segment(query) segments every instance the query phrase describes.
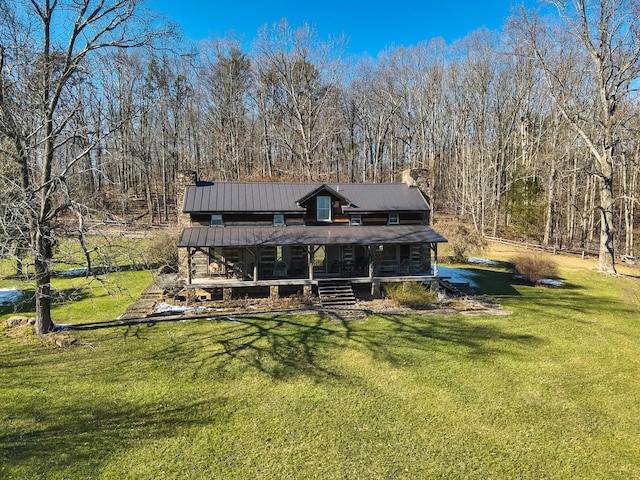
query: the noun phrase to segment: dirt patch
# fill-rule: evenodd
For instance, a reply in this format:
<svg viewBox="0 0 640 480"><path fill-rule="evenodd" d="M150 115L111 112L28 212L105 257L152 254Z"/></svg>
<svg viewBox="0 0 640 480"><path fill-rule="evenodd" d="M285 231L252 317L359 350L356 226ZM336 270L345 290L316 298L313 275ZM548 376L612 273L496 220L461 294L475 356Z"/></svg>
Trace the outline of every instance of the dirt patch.
<svg viewBox="0 0 640 480"><path fill-rule="evenodd" d="M319 307L317 297L301 295L284 296L277 299L267 298L251 298L224 300L211 300L202 295L186 301L181 295L175 298L160 294L153 303L152 313L148 315L140 315L138 318L160 314L168 315L201 313L208 312L221 315L229 314L271 312L314 309ZM140 300L132 304L126 312L142 311L135 306ZM121 320L126 320L127 316L122 316ZM144 300L149 301L149 297ZM170 308L175 305L175 309Z"/></svg>
<svg viewBox="0 0 640 480"><path fill-rule="evenodd" d="M161 311L157 310L150 315L139 316L138 319L161 316L180 316L189 317L207 315L261 315L281 312L304 313L326 313L330 318L339 317L343 319L366 319L366 315L379 313L412 315L421 314L453 314L458 313L466 315L506 315L511 313L501 308L498 304L484 297L445 298L441 301L429 307L421 309L414 309L402 306L396 301L389 299L375 299L359 300L355 305L331 308L323 308L316 297L312 296L295 295L288 297L281 297L277 299L265 298L250 298L230 300L207 300L201 299L191 302L177 301L162 295L155 304L156 308L161 307ZM129 318L121 318L124 322ZM173 304L176 308L172 309Z"/></svg>
<svg viewBox="0 0 640 480"><path fill-rule="evenodd" d="M390 299L374 300L358 303L358 307L373 313L389 313L413 315L420 314L453 314L457 313L465 315L508 315L512 312L504 309L494 301L485 297L456 297L452 298L445 298L428 308L416 309L401 306L396 302Z"/></svg>
<svg viewBox="0 0 640 480"><path fill-rule="evenodd" d="M40 345L51 348L64 348L69 347L77 343L77 338L67 331L55 331L45 335L36 335L33 329L35 322L35 317L19 316L12 316L5 321L2 327L1 332L4 336L22 341L23 343Z"/></svg>
<svg viewBox="0 0 640 480"><path fill-rule="evenodd" d="M455 298L445 299L443 302L443 307L445 306L455 312L464 315L510 315L511 311L505 309L493 300L483 296L475 296L473 297Z"/></svg>

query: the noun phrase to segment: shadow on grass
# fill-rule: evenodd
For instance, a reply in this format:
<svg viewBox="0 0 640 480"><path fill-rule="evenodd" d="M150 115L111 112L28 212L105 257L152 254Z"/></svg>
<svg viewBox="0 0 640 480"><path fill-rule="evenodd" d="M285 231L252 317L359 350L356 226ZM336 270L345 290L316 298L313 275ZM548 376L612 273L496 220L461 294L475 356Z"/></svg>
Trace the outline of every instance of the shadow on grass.
<svg viewBox="0 0 640 480"><path fill-rule="evenodd" d="M456 315L375 315L365 322L340 317L339 313L333 312L330 320L325 315L301 317L290 315L263 317L223 317L205 320L213 323L212 328L195 328L191 331L182 331L179 337L170 335L169 345L150 352L154 361L181 365L182 371L188 371L194 378L214 371L226 377L237 375L248 369L256 370L279 380L300 376L307 377L319 382L340 378L342 374L331 359L347 349L354 348L371 352L378 359L396 365L414 362L416 353L420 356L436 351L459 355L473 356L480 359L489 359L492 355L511 354L525 346L537 344L540 340L532 336L512 333L507 325L503 327L493 323L480 323L476 320ZM149 340L153 327L164 322L174 322L178 319L158 319L160 321L121 325L125 339ZM79 327L91 329L117 326L113 324L96 325Z"/></svg>
<svg viewBox="0 0 640 480"><path fill-rule="evenodd" d="M183 339L172 339L171 346L153 352L153 359L160 361L179 361L191 368L194 378L213 367L220 374L227 376L236 374L248 368L257 370L280 380L302 375L320 381L339 377L338 373L331 368L330 351L335 345L333 338L338 334L337 325L328 324L320 317L309 317L309 322L296 321L294 316L275 316L266 318L236 317L221 320L226 324L204 334L200 331L189 333Z"/></svg>
<svg viewBox="0 0 640 480"><path fill-rule="evenodd" d="M0 462L3 466L0 470L6 472L5 468L19 468L18 472L27 470L28 475L17 474L15 478L89 478L101 470L108 459L136 446L137 442L171 437L192 426L207 425L224 422L225 405L229 402L223 396L199 395L199 399L177 405L169 405L156 398L149 398L145 402L114 402L95 394L67 404L63 409L53 410L43 404L39 404L33 399L20 403L15 402L5 408L6 415L15 420L27 421L27 425L19 429L6 429L0 433Z"/></svg>
<svg viewBox="0 0 640 480"><path fill-rule="evenodd" d="M629 315L633 316L637 315L638 295L631 286L625 292L628 302L622 302L618 299L574 283L570 283L561 277L562 286L531 285L525 282L514 279L512 273L478 269L471 269L477 275L474 279L478 286L477 293L483 295L488 295L504 307L510 309L519 314L525 314L538 321L553 321L560 320L571 323L584 324L593 324L604 314L616 315L622 317ZM595 281L607 281L604 277Z"/></svg>
<svg viewBox="0 0 640 480"><path fill-rule="evenodd" d="M134 320L97 322L59 326L59 330L75 331L90 330L110 330L114 333L101 338L111 341L119 337L127 341L140 341L147 344L157 338L159 326L165 324L192 323L194 328L187 327L174 337L168 329L169 346L162 340L162 347L149 349L149 359L170 365L180 365L181 372L189 372L194 379L205 372L210 375L212 369L227 378L249 368L262 372L275 379L285 379L301 375L320 381L339 376L326 365L331 363L327 355L329 350L336 345L331 338L339 336L341 328L339 322L328 322L321 316L304 316L310 321L298 321L296 315L286 314L274 316L220 316L202 315L190 317L179 316L155 317Z"/></svg>
<svg viewBox="0 0 640 480"><path fill-rule="evenodd" d="M340 377L340 371L331 360L341 349L354 347L372 352L376 358L398 365L414 360L416 352L422 357L436 350L451 355L464 355L489 361L497 355L516 355L541 342L541 338L520 333L511 325L508 317L503 321L485 321L457 315L376 315L363 322L338 317L339 321L320 316L308 317L274 313L270 316L219 316L203 315L190 320L210 323L211 327L184 328L174 338L167 329L170 343L163 342L161 348L149 350L149 354L155 361L181 365L195 378L207 372L235 376L248 369L261 372L275 379L284 379L304 375L319 382ZM474 269L480 293L489 294L517 308L518 312L531 315L536 322L555 321L558 317L571 322L586 322L595 310L579 287L569 286L560 289L541 287L521 287L527 289L523 296L512 282L511 273ZM150 328L168 322L184 321L185 317L154 317L123 323L118 321L69 325L74 330L113 328L126 339L147 340L154 335Z"/></svg>
<svg viewBox="0 0 640 480"><path fill-rule="evenodd" d="M520 293L514 288L513 284L514 284L511 273L480 269L476 268L464 268L474 274L473 281L477 284L476 293L483 295L520 296Z"/></svg>
<svg viewBox="0 0 640 480"><path fill-rule="evenodd" d="M474 273L473 281L477 284L476 293L482 295L486 295L500 297L521 296L521 293L514 287L518 285L533 286L526 282L515 278L513 273L475 268L465 268L463 269ZM565 282L563 279L559 278L563 283L562 287L544 286L540 285L536 288L553 290L555 288L559 288L563 291L568 291L580 289L582 287Z"/></svg>
<svg viewBox="0 0 640 480"><path fill-rule="evenodd" d="M515 333L506 326L502 327L493 322L479 322L473 318L456 315L426 315L376 314L378 328L362 328L356 323L345 321L343 325L348 339L360 345L373 354L375 358L381 359L395 366L401 366L413 360L428 358L435 358L434 353L443 353L447 356L465 356L484 361L490 361L498 355L524 355L526 351L525 347L533 347L541 343L542 339L532 335Z"/></svg>

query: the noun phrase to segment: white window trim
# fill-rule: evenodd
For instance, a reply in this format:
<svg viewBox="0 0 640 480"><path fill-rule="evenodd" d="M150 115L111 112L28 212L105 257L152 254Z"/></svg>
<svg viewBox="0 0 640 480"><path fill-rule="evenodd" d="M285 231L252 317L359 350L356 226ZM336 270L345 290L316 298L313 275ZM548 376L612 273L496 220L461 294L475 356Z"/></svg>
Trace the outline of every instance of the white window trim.
<svg viewBox="0 0 640 480"><path fill-rule="evenodd" d="M316 200L316 220L320 222L331 222L332 220L332 212L331 197L329 196L318 196ZM326 218L320 218L320 209L319 207L320 199L327 199L328 201L328 217ZM323 211L325 210L323 207Z"/></svg>
<svg viewBox="0 0 640 480"><path fill-rule="evenodd" d="M276 226L285 226L286 224L285 218L284 214L279 214L275 213L273 217L273 225Z"/></svg>
<svg viewBox="0 0 640 480"><path fill-rule="evenodd" d="M400 223L399 214L395 213L397 214L389 214L388 220L388 224L391 225L397 225ZM393 218L394 220L391 219Z"/></svg>

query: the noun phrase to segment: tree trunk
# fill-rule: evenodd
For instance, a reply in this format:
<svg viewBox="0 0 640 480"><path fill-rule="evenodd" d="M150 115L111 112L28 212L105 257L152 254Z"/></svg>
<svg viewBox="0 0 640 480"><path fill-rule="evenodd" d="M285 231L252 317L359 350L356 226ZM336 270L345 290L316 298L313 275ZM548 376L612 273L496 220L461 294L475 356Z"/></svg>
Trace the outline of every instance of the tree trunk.
<svg viewBox="0 0 640 480"><path fill-rule="evenodd" d="M601 216L599 257L598 268L600 272L607 274L614 275L617 273L615 267L614 240L614 219L613 210L614 204L613 187L611 175L606 178L604 178L600 192Z"/></svg>
<svg viewBox="0 0 640 480"><path fill-rule="evenodd" d="M556 182L557 174L555 156L552 156L551 163L551 168L549 180L547 202L545 228L544 232L543 245L549 246L554 239L555 234L554 229L554 214Z"/></svg>
<svg viewBox="0 0 640 480"><path fill-rule="evenodd" d="M34 328L35 334L45 334L51 332L54 327L51 315L51 295L50 264L52 253L51 240L48 235L39 231L34 235L35 239L34 243L36 247L35 258L34 262L35 266L36 281L35 300L35 308L36 318Z"/></svg>

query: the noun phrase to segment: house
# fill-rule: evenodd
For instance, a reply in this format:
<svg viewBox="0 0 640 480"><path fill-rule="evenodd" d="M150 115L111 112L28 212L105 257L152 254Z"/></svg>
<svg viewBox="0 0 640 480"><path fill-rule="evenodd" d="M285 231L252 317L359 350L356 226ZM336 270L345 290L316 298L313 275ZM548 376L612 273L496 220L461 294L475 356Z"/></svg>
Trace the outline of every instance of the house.
<svg viewBox="0 0 640 480"><path fill-rule="evenodd" d="M269 287L272 296L277 296L280 288L295 286L308 292L323 282L340 281L347 284L369 284L373 295L379 294L381 283L410 281L437 282L437 245L447 240L430 227L429 203L424 187L424 170L412 170L403 173L404 182L377 184L340 183L323 184L287 183L198 182L193 172L181 172L184 185L180 223L183 229L179 242L180 271L188 286L209 289L221 288L228 297L238 288Z"/></svg>

